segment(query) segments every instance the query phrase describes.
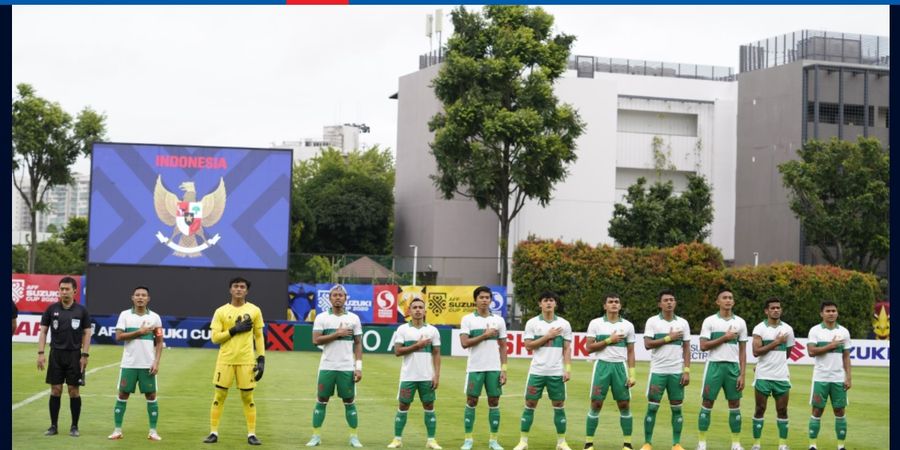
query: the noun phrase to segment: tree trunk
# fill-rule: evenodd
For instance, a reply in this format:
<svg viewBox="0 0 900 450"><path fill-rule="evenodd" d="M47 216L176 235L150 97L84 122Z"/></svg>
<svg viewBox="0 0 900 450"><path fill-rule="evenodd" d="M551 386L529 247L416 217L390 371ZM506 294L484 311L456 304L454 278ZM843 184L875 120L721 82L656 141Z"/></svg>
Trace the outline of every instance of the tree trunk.
<svg viewBox="0 0 900 450"><path fill-rule="evenodd" d="M510 219L505 215L500 218L500 244L499 242L500 250L500 285L506 287L508 283L508 246L509 225Z"/></svg>
<svg viewBox="0 0 900 450"><path fill-rule="evenodd" d="M37 239L37 225L36 221L37 211L33 206L30 211L31 222L30 227L30 234L28 242L28 247L29 249L27 269L29 274L35 273L36 255L37 253L36 248L38 240ZM32 202L32 206L36 203Z"/></svg>

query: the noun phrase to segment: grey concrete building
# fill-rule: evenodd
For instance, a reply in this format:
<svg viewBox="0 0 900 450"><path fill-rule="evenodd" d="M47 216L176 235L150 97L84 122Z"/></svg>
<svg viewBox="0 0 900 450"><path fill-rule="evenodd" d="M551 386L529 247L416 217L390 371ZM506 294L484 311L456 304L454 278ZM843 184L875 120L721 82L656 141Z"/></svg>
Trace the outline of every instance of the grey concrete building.
<svg viewBox="0 0 900 450"><path fill-rule="evenodd" d="M783 184L777 165L797 157L796 151L809 139L825 140L834 137L853 141L859 136L876 137L887 147L889 140L889 46L887 37L804 30L742 46L738 95L736 197L734 261L736 265L753 264L757 257L760 264L778 261L793 261L811 265L824 262L811 247L804 245L802 227L789 207L788 192Z"/></svg>

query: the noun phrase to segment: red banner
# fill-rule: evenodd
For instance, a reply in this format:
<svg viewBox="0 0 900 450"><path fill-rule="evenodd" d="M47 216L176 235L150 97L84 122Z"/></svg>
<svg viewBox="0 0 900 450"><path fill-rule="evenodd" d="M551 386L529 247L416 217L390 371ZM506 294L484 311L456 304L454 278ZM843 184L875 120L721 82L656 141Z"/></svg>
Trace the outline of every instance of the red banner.
<svg viewBox="0 0 900 450"><path fill-rule="evenodd" d="M373 308L373 312L372 317L373 323L384 324L397 324L398 285L374 285Z"/></svg>
<svg viewBox="0 0 900 450"><path fill-rule="evenodd" d="M59 281L67 275L12 274L12 297L19 312L26 313L43 313L48 306L58 301L58 291ZM81 286L76 286L75 301L83 303L80 297ZM78 275L68 275L80 283L82 277Z"/></svg>

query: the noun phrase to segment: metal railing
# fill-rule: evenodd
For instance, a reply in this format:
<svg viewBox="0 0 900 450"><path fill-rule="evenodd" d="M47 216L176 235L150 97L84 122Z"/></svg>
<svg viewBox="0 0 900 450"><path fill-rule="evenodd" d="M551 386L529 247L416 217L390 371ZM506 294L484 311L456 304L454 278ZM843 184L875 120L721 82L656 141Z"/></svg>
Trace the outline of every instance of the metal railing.
<svg viewBox="0 0 900 450"><path fill-rule="evenodd" d="M754 42L740 46L740 71L745 72L779 66L801 60L814 60L880 66L890 66L890 46L888 37L871 35L811 30L801 30Z"/></svg>
<svg viewBox="0 0 900 450"><path fill-rule="evenodd" d="M582 55L572 55L568 61L568 69L577 71L579 78L593 78L594 73L614 73L638 75L696 79L720 81L735 81L735 74L733 68L729 67L655 61L590 56Z"/></svg>

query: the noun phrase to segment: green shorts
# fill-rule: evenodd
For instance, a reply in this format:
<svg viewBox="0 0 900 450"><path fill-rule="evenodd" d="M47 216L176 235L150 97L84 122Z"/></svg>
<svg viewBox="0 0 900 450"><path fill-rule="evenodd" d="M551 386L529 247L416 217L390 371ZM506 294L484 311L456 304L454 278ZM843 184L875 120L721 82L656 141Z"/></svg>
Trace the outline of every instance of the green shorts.
<svg viewBox="0 0 900 450"><path fill-rule="evenodd" d="M529 374L527 381L525 393L525 398L529 400L538 400L542 397L545 385L547 389L548 397L553 401L562 401L566 400L566 387L562 376L549 376Z"/></svg>
<svg viewBox="0 0 900 450"><path fill-rule="evenodd" d="M434 403L436 396L435 391L432 387L432 381L401 381L398 390L398 399L400 403L411 404L417 391L422 403Z"/></svg>
<svg viewBox="0 0 900 450"><path fill-rule="evenodd" d="M612 389L613 398L617 401L624 400L630 400L630 390L627 385L628 379L625 362L611 362L596 360L593 371L590 399L600 401L604 400L609 389Z"/></svg>
<svg viewBox="0 0 900 450"><path fill-rule="evenodd" d="M355 397L355 383L353 380L354 371L320 370L318 374L317 389L317 396L323 398L328 398L332 396L336 389L338 397L343 399L347 399Z"/></svg>
<svg viewBox="0 0 900 450"><path fill-rule="evenodd" d="M843 383L839 382L826 382L814 381L811 388L810 404L815 408L824 409L829 398L831 399L833 408L845 408L848 403L847 392L844 388Z"/></svg>
<svg viewBox="0 0 900 450"><path fill-rule="evenodd" d="M740 375L740 367L738 363L722 361L708 361L705 366L702 390L702 397L704 400L715 401L718 395L719 390L724 390L726 400L737 400L742 398L742 392L737 390L737 381Z"/></svg>
<svg viewBox="0 0 900 450"><path fill-rule="evenodd" d="M789 393L792 386L789 381L766 380L756 379L754 382L754 387L757 392L767 397L770 396L777 398Z"/></svg>
<svg viewBox="0 0 900 450"><path fill-rule="evenodd" d="M650 402L659 403L666 392L670 401L682 401L684 398L684 388L680 383L682 374L669 374L651 373L648 382L646 395Z"/></svg>
<svg viewBox="0 0 900 450"><path fill-rule="evenodd" d="M150 374L150 369L142 368L121 368L118 386L119 392L133 394L138 385L142 394L156 393L156 376Z"/></svg>
<svg viewBox="0 0 900 450"><path fill-rule="evenodd" d="M483 371L481 372L471 372L467 373L465 392L466 396L477 397L481 396L482 387L484 387L488 397L500 397L502 394L502 387L500 383L500 371Z"/></svg>

